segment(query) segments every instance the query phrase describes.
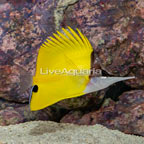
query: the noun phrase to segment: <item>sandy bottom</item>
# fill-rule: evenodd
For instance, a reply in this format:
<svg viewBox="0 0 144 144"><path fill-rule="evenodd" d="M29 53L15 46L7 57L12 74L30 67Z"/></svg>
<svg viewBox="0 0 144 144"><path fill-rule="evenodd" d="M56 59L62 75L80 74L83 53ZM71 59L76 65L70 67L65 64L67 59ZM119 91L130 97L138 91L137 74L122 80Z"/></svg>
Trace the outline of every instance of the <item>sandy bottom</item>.
<svg viewBox="0 0 144 144"><path fill-rule="evenodd" d="M16 125L4 126L0 126L0 144L144 144L144 138L142 137L127 135L118 131L114 130L110 130L100 125L88 126L80 126L69 124L62 124L51 122L35 121L33 122L29 122L21 124Z"/></svg>

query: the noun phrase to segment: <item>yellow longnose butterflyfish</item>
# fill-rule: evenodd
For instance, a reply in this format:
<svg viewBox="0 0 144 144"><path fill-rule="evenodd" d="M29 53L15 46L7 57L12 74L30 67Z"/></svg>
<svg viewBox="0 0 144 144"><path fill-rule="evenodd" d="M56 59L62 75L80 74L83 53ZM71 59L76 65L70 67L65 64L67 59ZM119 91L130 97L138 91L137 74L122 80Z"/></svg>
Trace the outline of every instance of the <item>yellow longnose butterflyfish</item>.
<svg viewBox="0 0 144 144"><path fill-rule="evenodd" d="M33 84L32 95L30 101L30 109L33 111L42 109L64 99L72 98L84 95L93 92L103 89L116 82L130 79L135 77L89 77L91 68L91 56L93 49L87 37L82 34L78 28L76 33L72 28L68 27L68 30L63 28L62 29L65 34L62 33L57 30L57 34L53 33L53 37L49 37L40 48L38 54L35 76L33 78ZM87 72L88 73L84 73L84 71Z"/></svg>

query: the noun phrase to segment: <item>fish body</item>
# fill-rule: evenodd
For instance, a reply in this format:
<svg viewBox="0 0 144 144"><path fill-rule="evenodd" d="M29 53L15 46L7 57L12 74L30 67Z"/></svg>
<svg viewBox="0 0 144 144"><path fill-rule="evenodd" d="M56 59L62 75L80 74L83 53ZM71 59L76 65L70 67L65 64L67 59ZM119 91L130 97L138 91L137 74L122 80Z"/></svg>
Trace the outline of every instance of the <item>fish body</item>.
<svg viewBox="0 0 144 144"><path fill-rule="evenodd" d="M57 34L53 34L54 37L49 37L45 43L40 47L38 54L35 77L34 75L33 80L33 86L32 95L30 101L30 109L33 111L42 109L64 99L76 97L92 92L100 90L107 87L112 84L119 81L134 78L132 77L112 77L108 78L102 77L94 77L90 78L91 62L91 56L93 49L88 39L81 33L79 29L77 29L77 34L72 28L68 27L69 31L63 28L65 35L57 30Z"/></svg>

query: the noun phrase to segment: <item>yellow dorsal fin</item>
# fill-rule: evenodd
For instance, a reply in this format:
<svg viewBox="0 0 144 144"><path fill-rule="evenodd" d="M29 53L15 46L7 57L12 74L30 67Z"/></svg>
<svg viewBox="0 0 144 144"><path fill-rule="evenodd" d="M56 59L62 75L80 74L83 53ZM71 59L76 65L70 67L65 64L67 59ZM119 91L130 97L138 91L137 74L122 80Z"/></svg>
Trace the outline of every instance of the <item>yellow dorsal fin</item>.
<svg viewBox="0 0 144 144"><path fill-rule="evenodd" d="M50 37L51 40L47 39L47 42L45 42L45 45L42 45L41 48L45 48L50 50L53 51L57 51L58 53L62 53L64 54L76 64L78 68L86 69L90 69L90 60L88 57L86 60L86 58L88 55L89 57L93 50L91 45L87 38L81 33L79 29L77 29L78 34L72 29L69 27L67 28L71 31L70 32L67 30L63 28L61 29L64 31L65 35L62 33L58 31L57 32L58 34L53 33L54 37ZM83 58L83 60L79 61L76 59L81 59L79 58Z"/></svg>

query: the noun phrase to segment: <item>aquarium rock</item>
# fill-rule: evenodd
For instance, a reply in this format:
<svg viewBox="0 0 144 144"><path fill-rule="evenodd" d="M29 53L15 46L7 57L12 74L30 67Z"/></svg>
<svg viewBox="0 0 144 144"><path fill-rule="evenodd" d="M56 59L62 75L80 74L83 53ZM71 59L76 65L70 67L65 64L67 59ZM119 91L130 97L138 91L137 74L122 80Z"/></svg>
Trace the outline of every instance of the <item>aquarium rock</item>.
<svg viewBox="0 0 144 144"><path fill-rule="evenodd" d="M119 98L119 101L115 103L111 100L101 108L92 112L76 111L72 111L68 114L64 116L61 120L62 123L72 123L82 125L88 125L101 124L111 129L116 129L128 134L132 134L144 136L144 125L143 127L144 119L144 91L142 90L134 90L132 91L126 92L122 94Z"/></svg>
<svg viewBox="0 0 144 144"><path fill-rule="evenodd" d="M133 87L138 88L144 88L144 0L107 0L109 1L103 0L81 0L74 5L70 7L65 11L65 15L61 25L64 26L70 25L72 27L78 27L89 39L94 48L94 52L99 63L104 71L111 75L116 76L122 76L129 75L136 76L136 79L130 81L126 83Z"/></svg>

